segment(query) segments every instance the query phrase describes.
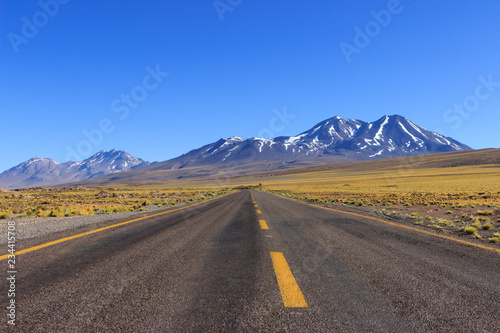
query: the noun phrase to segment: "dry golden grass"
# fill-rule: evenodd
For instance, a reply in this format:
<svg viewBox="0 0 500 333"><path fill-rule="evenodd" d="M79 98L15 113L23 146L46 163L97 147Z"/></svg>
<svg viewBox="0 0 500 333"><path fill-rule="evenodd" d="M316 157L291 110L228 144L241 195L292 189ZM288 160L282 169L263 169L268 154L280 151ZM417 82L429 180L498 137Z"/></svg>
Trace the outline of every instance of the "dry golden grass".
<svg viewBox="0 0 500 333"><path fill-rule="evenodd" d="M500 149L428 155L423 156L348 163L341 163L214 179L204 179L186 178L168 181L152 179L144 179L137 183L129 182L120 184L114 183L113 188L95 187L85 189L80 187L30 190L0 193L0 216L64 216L106 213L141 209L150 204L165 206L200 200L218 195L242 186L253 186L260 184L259 189L306 201L334 205L369 207L393 218L407 218L410 223L434 229L438 232L454 232L469 233L476 238L493 236L500 228Z"/></svg>
<svg viewBox="0 0 500 333"><path fill-rule="evenodd" d="M262 189L296 199L330 205L357 207L362 206L372 210L376 210L387 216L399 218L402 223L410 223L433 229L439 232L455 232L480 240L494 242L491 237L500 227L500 183L500 165L482 165L436 168L401 168L386 166L382 168L370 170L358 170L340 169L279 175L256 180L263 183Z"/></svg>
<svg viewBox="0 0 500 333"><path fill-rule="evenodd" d="M356 172L337 170L271 177L264 184L265 188L272 191L289 192L299 195L337 201L360 200L375 204L380 203L410 205L433 205L440 204L449 205L472 204L479 205L500 203L500 166L494 165L486 165L484 166L399 170L379 170Z"/></svg>
<svg viewBox="0 0 500 333"><path fill-rule="evenodd" d="M144 210L144 206L153 205L161 207L170 206L185 202L192 202L211 198L221 194L227 193L228 189L215 187L209 188L164 189L138 188L131 189L123 188L119 189L113 188L94 188L70 187L69 188L37 189L30 189L6 192L0 193L0 216L7 217L55 217L81 215L106 214L124 211Z"/></svg>

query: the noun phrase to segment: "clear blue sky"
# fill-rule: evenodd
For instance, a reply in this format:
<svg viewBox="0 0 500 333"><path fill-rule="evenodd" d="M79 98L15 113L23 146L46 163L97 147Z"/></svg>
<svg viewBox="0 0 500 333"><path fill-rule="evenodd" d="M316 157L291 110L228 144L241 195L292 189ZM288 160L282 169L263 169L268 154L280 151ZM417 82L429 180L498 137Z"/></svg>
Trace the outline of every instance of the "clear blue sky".
<svg viewBox="0 0 500 333"><path fill-rule="evenodd" d="M494 0L476 1L444 1L414 0L388 1L266 1L262 0L106 1L70 1L43 0L45 9L36 1L2 1L0 5L0 60L1 172L34 156L50 157L60 162L67 160L69 148L85 158L100 150L120 149L147 160L165 160L223 137L238 136L246 138L272 132L275 136L298 134L324 119L335 116L372 121L386 114L402 114L427 129L439 131L475 148L500 147L500 55L500 2ZM276 109L296 116L285 124L272 122ZM92 143L82 132L93 132ZM161 76L148 76L158 68ZM379 24L372 13L379 13Z"/></svg>

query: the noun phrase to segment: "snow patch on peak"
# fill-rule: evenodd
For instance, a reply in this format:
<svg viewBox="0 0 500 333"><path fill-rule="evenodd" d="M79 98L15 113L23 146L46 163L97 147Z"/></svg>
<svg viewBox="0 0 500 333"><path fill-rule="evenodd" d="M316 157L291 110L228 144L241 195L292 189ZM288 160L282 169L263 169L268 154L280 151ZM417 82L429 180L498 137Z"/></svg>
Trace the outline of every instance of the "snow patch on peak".
<svg viewBox="0 0 500 333"><path fill-rule="evenodd" d="M50 164L51 162L57 165L61 163L56 162L49 158L38 157L34 157L20 164L19 167L26 167L34 163L37 163Z"/></svg>
<svg viewBox="0 0 500 333"><path fill-rule="evenodd" d="M383 149L378 152L372 155L369 155L370 158L373 157L380 155L381 155L381 153L385 150Z"/></svg>
<svg viewBox="0 0 500 333"><path fill-rule="evenodd" d="M377 140L384 141L384 139L382 137L382 133L385 126L388 122L389 121L389 117L387 116L385 116L385 118L376 134L375 135L374 140L377 141Z"/></svg>
<svg viewBox="0 0 500 333"><path fill-rule="evenodd" d="M403 130L405 132L409 135L410 135L414 142L418 144L421 148L423 145L423 140L420 139L411 134L405 127L402 123L398 121L398 124Z"/></svg>
<svg viewBox="0 0 500 333"><path fill-rule="evenodd" d="M329 135L332 136L336 134L337 134L336 129L335 131L334 125L331 125L328 131Z"/></svg>
<svg viewBox="0 0 500 333"><path fill-rule="evenodd" d="M407 120L408 123L417 131L423 136L428 139L428 137L421 131L421 127L412 122L413 121Z"/></svg>
<svg viewBox="0 0 500 333"><path fill-rule="evenodd" d="M356 127L356 129L354 129L349 126L350 127L348 127L344 129L344 133L346 133L349 137L353 137L359 127Z"/></svg>
<svg viewBox="0 0 500 333"><path fill-rule="evenodd" d="M262 149L265 144L269 144L270 147L275 143L273 139L255 138L255 140L259 141L258 143L259 145L258 150L259 148L259 153L263 152L262 151Z"/></svg>
<svg viewBox="0 0 500 333"><path fill-rule="evenodd" d="M438 133L435 133L436 135L446 141L446 143L444 143L440 140L436 138L437 141L444 145L447 145L445 144L449 145L451 144L450 141L445 138L445 137Z"/></svg>
<svg viewBox="0 0 500 333"><path fill-rule="evenodd" d="M289 144L294 144L299 140L304 137L307 136L307 133L303 133L305 134L301 134L297 136L292 136L288 138L285 142Z"/></svg>

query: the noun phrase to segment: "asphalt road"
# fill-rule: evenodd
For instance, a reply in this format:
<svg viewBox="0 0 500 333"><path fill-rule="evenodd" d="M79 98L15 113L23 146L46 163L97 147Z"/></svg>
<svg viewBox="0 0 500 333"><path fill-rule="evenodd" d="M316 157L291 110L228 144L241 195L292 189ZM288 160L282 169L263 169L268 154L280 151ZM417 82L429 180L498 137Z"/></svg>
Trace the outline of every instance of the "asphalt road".
<svg viewBox="0 0 500 333"><path fill-rule="evenodd" d="M19 255L16 264L16 332L106 332L366 332L500 332L500 257L498 253L351 215L330 211L261 192L241 191L194 207L131 223ZM25 248L82 232L73 230L26 241L21 244ZM3 314L1 330L8 330L6 311L8 286L5 282L0 298ZM287 308L284 302L291 300L289 292L306 302ZM271 253L280 253L288 265L278 263ZM1 267L7 271L5 259ZM293 275L286 273L287 266Z"/></svg>

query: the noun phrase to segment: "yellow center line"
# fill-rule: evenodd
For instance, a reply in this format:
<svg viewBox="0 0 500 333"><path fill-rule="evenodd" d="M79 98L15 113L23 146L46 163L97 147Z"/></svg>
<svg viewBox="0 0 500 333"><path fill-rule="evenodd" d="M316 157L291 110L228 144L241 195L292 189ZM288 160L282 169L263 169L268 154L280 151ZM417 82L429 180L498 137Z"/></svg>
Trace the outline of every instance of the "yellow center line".
<svg viewBox="0 0 500 333"><path fill-rule="evenodd" d="M71 236L59 239L49 242L35 246L29 248L14 252L14 255L18 255L38 250L47 247L78 238L113 228L149 218L166 214L185 209L210 201L232 194L228 193L221 196L203 201L192 205L163 212L123 222L100 228L89 231ZM1 256L0 257L0 261L8 258L10 254L6 254Z"/></svg>
<svg viewBox="0 0 500 333"><path fill-rule="evenodd" d="M265 220L259 220L259 221L261 228L261 229L268 230L269 228Z"/></svg>
<svg viewBox="0 0 500 333"><path fill-rule="evenodd" d="M294 277L284 256L282 252L270 252L277 280L282 297L283 302L285 307L308 307L303 295Z"/></svg>
<svg viewBox="0 0 500 333"><path fill-rule="evenodd" d="M500 253L500 249L495 248L463 240L448 236L437 234L433 232L428 231L419 229L414 227L404 225L380 219L364 215L341 210L333 209L334 208L325 207L313 204L305 203L306 204L312 206L318 207L324 209L346 214L352 215L372 220L387 224L398 227L422 233L441 238L453 241L472 246ZM283 198L291 200L295 202L297 201L290 198L282 197Z"/></svg>
<svg viewBox="0 0 500 333"><path fill-rule="evenodd" d="M256 204L253 206L258 207L258 205Z"/></svg>
<svg viewBox="0 0 500 333"><path fill-rule="evenodd" d="M256 210L257 214L261 214L263 213L259 210Z"/></svg>

